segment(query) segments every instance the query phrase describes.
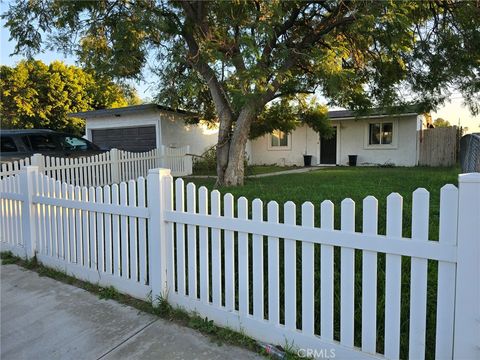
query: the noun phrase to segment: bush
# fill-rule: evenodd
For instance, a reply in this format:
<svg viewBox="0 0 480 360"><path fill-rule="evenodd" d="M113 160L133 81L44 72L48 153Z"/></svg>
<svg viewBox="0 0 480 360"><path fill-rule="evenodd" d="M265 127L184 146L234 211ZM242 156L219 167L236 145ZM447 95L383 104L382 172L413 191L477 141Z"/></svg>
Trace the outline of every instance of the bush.
<svg viewBox="0 0 480 360"><path fill-rule="evenodd" d="M216 146L213 146L205 151L202 155L198 156L194 156L193 161L193 173L198 175L201 174L207 174L216 175L217 158L216 153ZM244 172L245 176L249 175L251 171L250 165L249 167L248 163L248 159L245 154L244 165Z"/></svg>

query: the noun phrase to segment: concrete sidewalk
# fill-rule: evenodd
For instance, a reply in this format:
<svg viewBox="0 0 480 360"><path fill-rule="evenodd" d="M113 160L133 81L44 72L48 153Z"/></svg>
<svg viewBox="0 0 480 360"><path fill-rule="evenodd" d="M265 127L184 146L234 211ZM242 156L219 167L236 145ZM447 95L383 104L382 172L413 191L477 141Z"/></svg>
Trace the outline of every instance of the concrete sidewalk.
<svg viewBox="0 0 480 360"><path fill-rule="evenodd" d="M212 342L205 336L195 330L183 327L111 300L101 300L97 296L82 289L71 286L46 277L39 277L37 273L27 270L16 265L1 265L1 329L0 356L1 360L38 359L198 359L263 359L259 355L240 348L226 345L220 346Z"/></svg>
<svg viewBox="0 0 480 360"><path fill-rule="evenodd" d="M286 170L274 172L265 173L253 175L246 175L246 178L250 179L253 178L260 178L273 176L293 174L310 172L313 171L321 170L332 166L313 166L311 167L304 167L296 169ZM187 175L189 176L184 176L181 178L195 178L208 179L210 178L215 179L217 175Z"/></svg>

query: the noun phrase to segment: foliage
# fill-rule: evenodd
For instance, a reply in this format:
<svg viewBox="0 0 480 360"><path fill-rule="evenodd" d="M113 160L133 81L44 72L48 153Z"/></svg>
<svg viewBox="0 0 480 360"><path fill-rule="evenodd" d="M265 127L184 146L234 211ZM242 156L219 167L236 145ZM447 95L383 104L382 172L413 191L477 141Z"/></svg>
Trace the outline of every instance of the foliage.
<svg viewBox="0 0 480 360"><path fill-rule="evenodd" d="M75 53L83 64L100 72L123 78L139 78L149 56L156 57L154 72L159 76L159 102L169 106L199 112L204 119L220 122L217 154L219 182L238 184L243 174L242 166L245 146L250 129L254 137L275 127L293 128L299 124L298 109L284 111L289 103L271 104L279 99L301 94L319 93L332 105L342 106L363 113L374 107L388 108L413 102L419 103L418 111L427 111L443 103L451 91L460 91L473 114L480 110L480 84L478 80L480 52L479 7L477 1L345 1L194 1L140 0L135 2L102 0L96 1L41 1L19 0L3 15L12 37L17 41L16 52L29 55L41 50L46 35L50 35L48 45ZM322 117L315 106L305 118L315 123Z"/></svg>
<svg viewBox="0 0 480 360"><path fill-rule="evenodd" d="M200 156L195 156L193 160L193 174L198 175L211 175L216 174L217 156L215 147L212 147L207 150ZM247 159L244 159L245 163L244 165L246 169L250 169L247 163Z"/></svg>
<svg viewBox="0 0 480 360"><path fill-rule="evenodd" d="M19 62L15 67L0 66L0 89L1 93L0 102L1 128L45 128L83 135L84 122L80 119L67 117L69 113L105 108L126 106L128 102L126 97L127 93L124 89L113 83L107 76L96 76L92 71L85 71L80 68L55 61L48 65L40 61L31 60Z"/></svg>
<svg viewBox="0 0 480 360"><path fill-rule="evenodd" d="M436 127L447 127L451 126L450 122L442 118L438 118L433 121L433 125Z"/></svg>

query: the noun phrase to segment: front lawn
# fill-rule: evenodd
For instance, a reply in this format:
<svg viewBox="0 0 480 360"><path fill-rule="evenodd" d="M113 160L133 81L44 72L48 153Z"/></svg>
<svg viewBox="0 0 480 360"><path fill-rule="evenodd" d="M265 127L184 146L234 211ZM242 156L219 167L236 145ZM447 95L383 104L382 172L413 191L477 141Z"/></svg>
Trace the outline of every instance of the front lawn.
<svg viewBox="0 0 480 360"><path fill-rule="evenodd" d="M362 200L369 195L375 196L379 203L378 218L379 234L385 234L386 198L391 192L398 192L403 196L404 202L403 220L404 224L403 236L409 237L411 226L411 206L412 192L419 187L425 187L430 193L430 239L434 240L438 239L439 201L441 187L449 183L457 185L459 168L405 168L340 167L321 169L313 172L247 179L244 187L224 188L219 189L222 194L230 192L237 198L244 195L250 202L256 198L264 199L264 205L271 200L278 201L282 210L282 204L287 201L294 201L297 205L297 223L300 223L300 207L303 202L310 201L315 204L316 212L315 223L319 227L319 208L322 201L328 199L335 203L335 228L340 228L340 203L345 198L352 198L356 203L356 230L361 232L362 210ZM438 263L433 261L428 261L428 276L426 334L426 350L425 357L429 359L434 358L435 351L436 308ZM410 298L410 258L402 257L400 358L408 358ZM385 254L379 253L377 263L377 352L384 353L385 290ZM362 270L362 252L358 250L355 253L355 317L354 342L356 346L361 346ZM334 340L340 340L340 249L335 247L334 262ZM314 245L315 258L315 315L315 333L319 335L320 313L320 245ZM282 265L283 261L282 241L280 243L280 299L284 296ZM199 186L206 186L212 191L214 184L214 179L191 179ZM297 288L297 324L301 324L301 293ZM297 243L297 268L301 270L301 247ZM301 283L301 272L297 270L297 285ZM284 310L281 306L280 317L284 318ZM281 212L280 221L284 218Z"/></svg>
<svg viewBox="0 0 480 360"><path fill-rule="evenodd" d="M278 172L300 168L296 166L289 166L267 165L251 165L246 168L245 172L247 177L249 176L269 173ZM194 172L193 175L210 176L216 176L216 173L214 169L206 168L194 168Z"/></svg>
<svg viewBox="0 0 480 360"><path fill-rule="evenodd" d="M404 236L409 236L411 219L410 215L412 192L419 187L425 187L430 193L431 212L430 223L430 239L437 239L440 189L443 185L450 183L457 185L457 180L459 172L459 168L428 168L424 167L406 168L348 167L338 167L334 168L325 168L306 173L280 175L261 178L247 178L243 187L227 187L218 189L224 194L230 192L237 198L243 195L250 201L258 197L266 202L273 200L277 201L280 205L287 201L294 201L297 205L298 210L304 201L310 201L315 205L317 212L316 220L318 225L320 203L325 200L331 200L335 205L335 224L338 229L340 222L339 216L341 201L346 198L352 198L356 203L356 221L357 231L361 230L362 200L369 195L375 196L379 202L379 233L385 234L385 215L386 197L393 192L397 192L404 197ZM212 191L215 179L189 179L188 182L193 182L199 186L205 186Z"/></svg>

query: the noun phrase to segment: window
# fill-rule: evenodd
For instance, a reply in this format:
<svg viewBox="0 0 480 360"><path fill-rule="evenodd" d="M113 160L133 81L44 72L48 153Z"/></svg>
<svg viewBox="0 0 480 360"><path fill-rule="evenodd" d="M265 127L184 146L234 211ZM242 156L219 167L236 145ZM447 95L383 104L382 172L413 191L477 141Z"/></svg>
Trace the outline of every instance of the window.
<svg viewBox="0 0 480 360"><path fill-rule="evenodd" d="M72 136L61 136L59 139L61 144L65 151L66 150L88 150L90 147L88 142L84 139Z"/></svg>
<svg viewBox="0 0 480 360"><path fill-rule="evenodd" d="M369 145L391 145L393 141L393 122L386 122L382 123L369 123Z"/></svg>
<svg viewBox="0 0 480 360"><path fill-rule="evenodd" d="M15 143L11 137L2 136L0 140L1 146L1 150L0 150L2 153L7 152L16 152L17 150Z"/></svg>
<svg viewBox="0 0 480 360"><path fill-rule="evenodd" d="M289 147L288 134L279 130L276 130L271 133L270 140L270 147Z"/></svg>
<svg viewBox="0 0 480 360"><path fill-rule="evenodd" d="M29 142L30 140L31 150L34 151L53 151L58 150L57 144L55 142L53 136L49 135L45 135L41 134L43 135L29 135L28 138Z"/></svg>

